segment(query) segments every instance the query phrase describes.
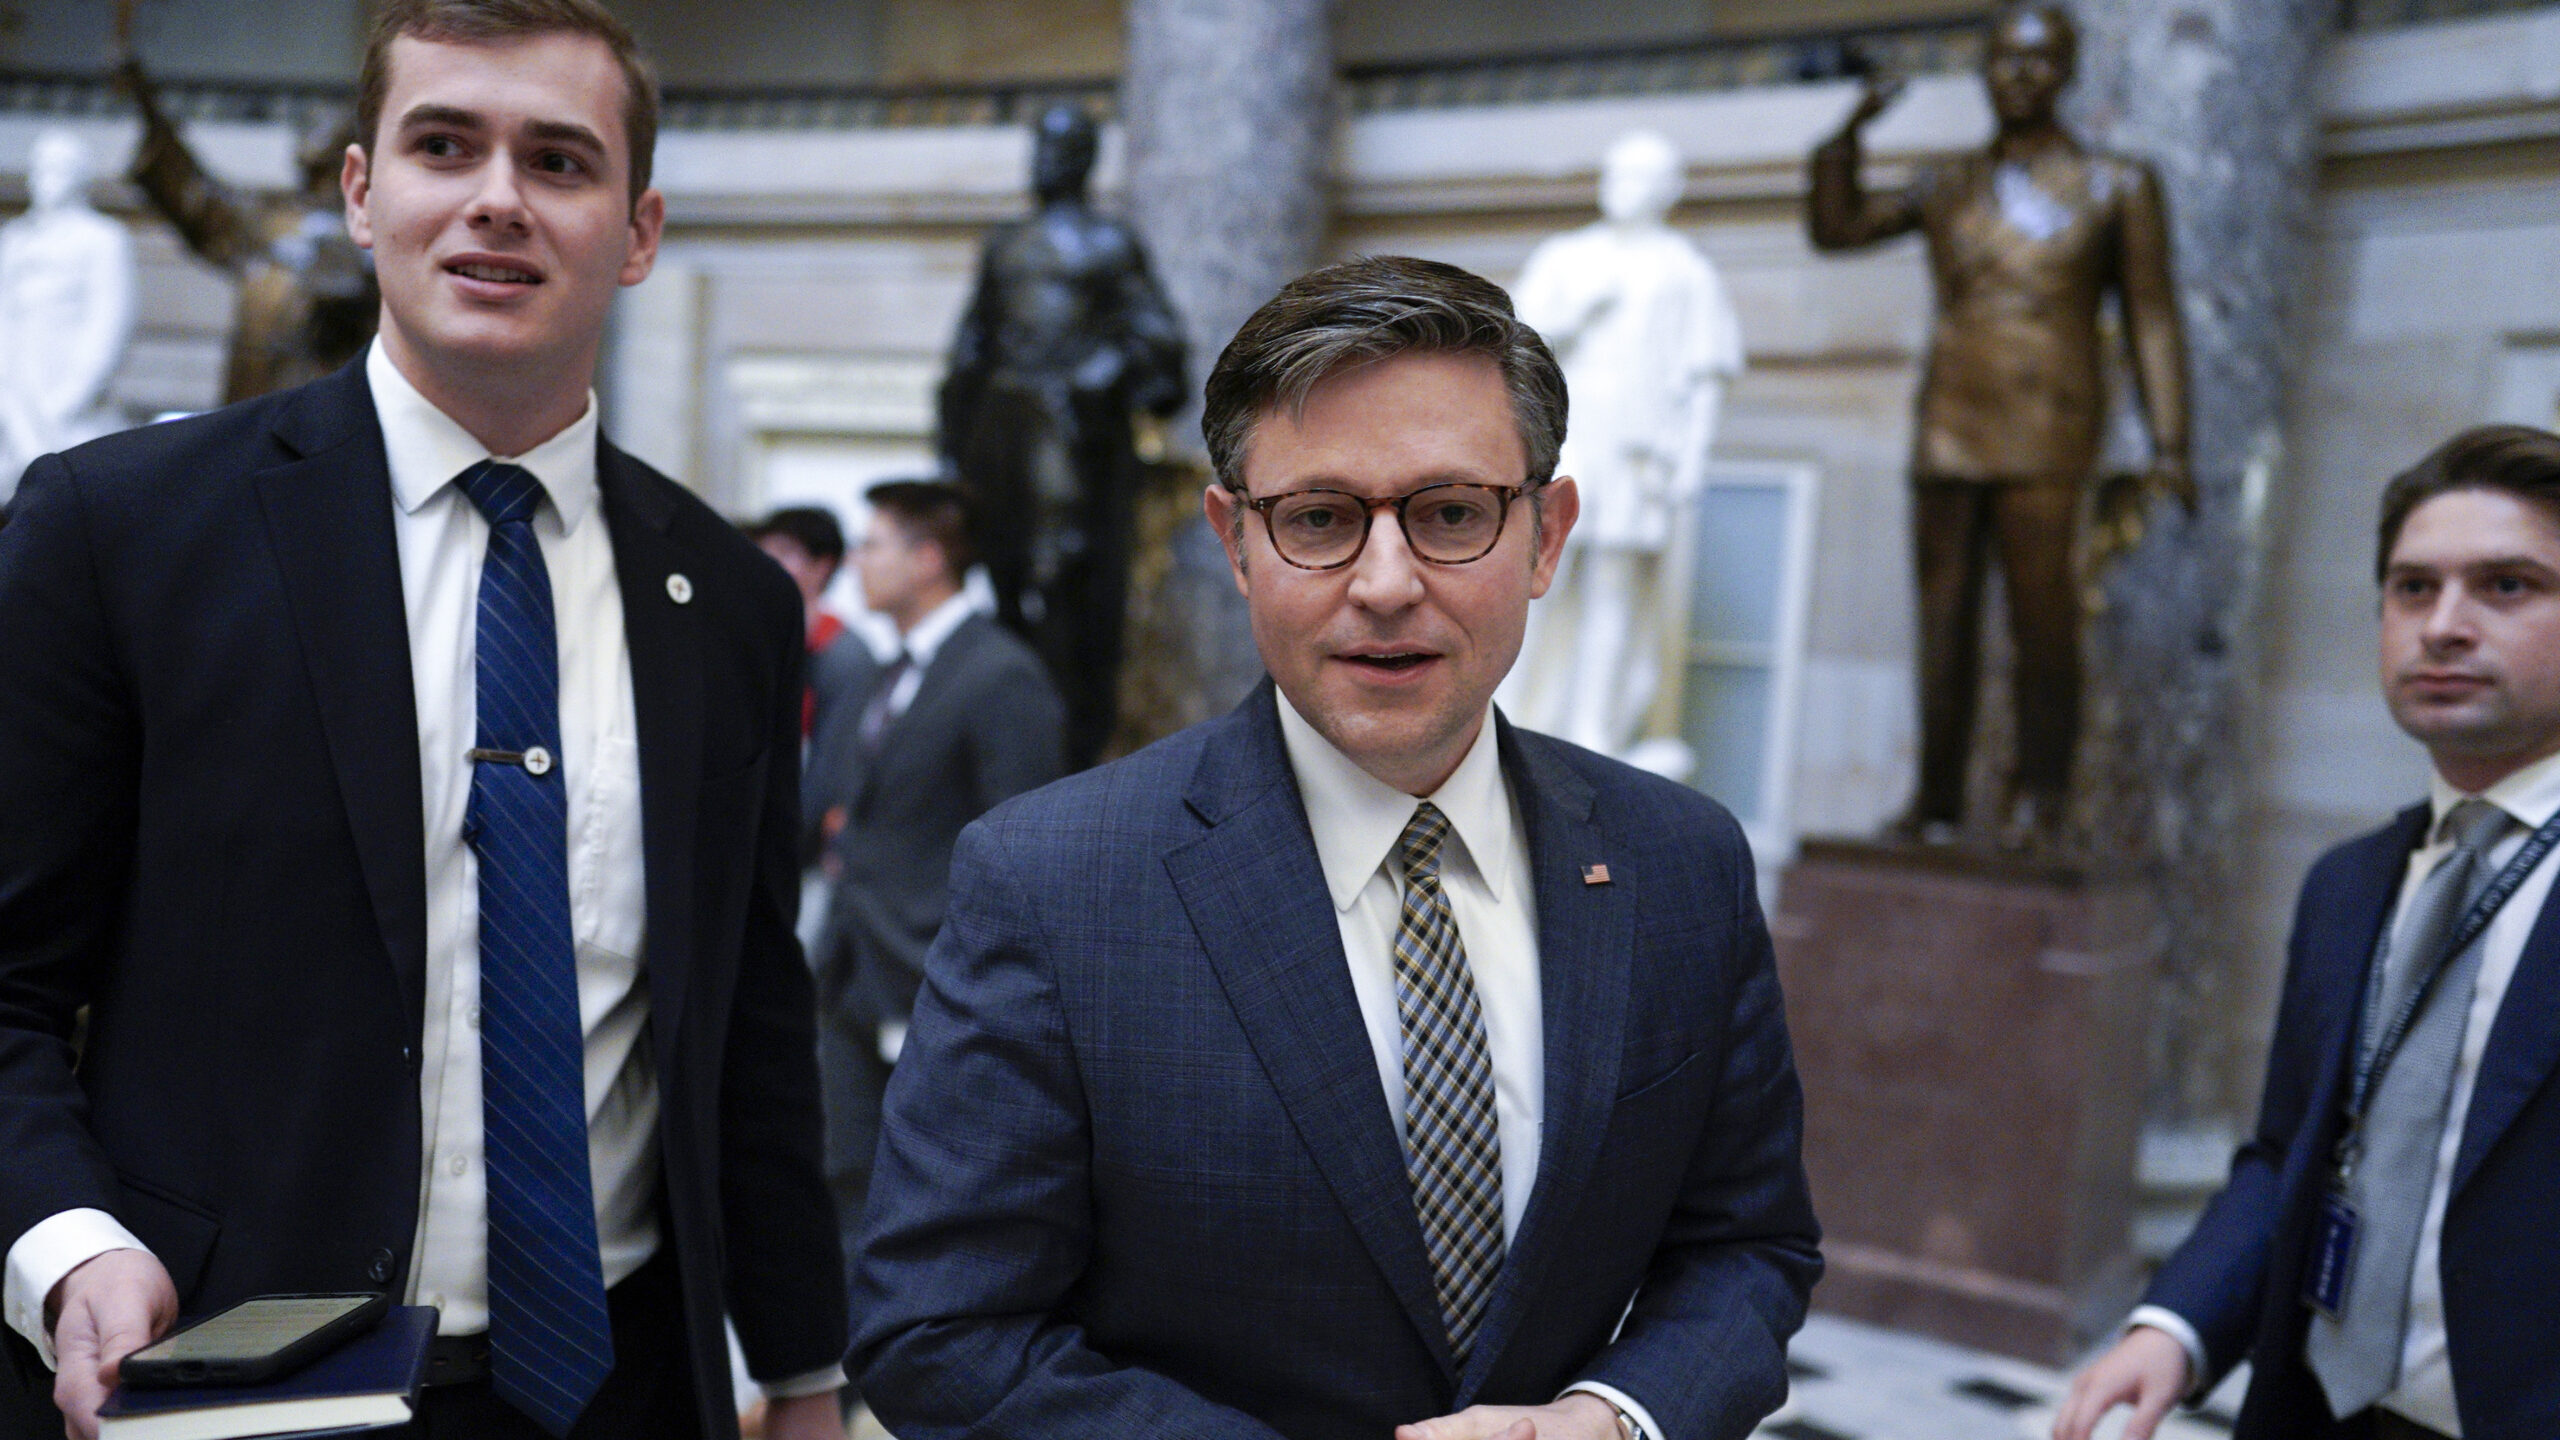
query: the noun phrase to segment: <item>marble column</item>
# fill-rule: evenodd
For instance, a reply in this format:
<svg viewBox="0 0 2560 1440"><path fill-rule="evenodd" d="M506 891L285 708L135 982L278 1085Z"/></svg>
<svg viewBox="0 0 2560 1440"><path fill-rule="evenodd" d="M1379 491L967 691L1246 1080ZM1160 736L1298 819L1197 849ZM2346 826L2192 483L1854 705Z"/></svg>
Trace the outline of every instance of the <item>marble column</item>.
<svg viewBox="0 0 2560 1440"><path fill-rule="evenodd" d="M2075 129L2094 145L2147 157L2163 175L2191 363L2195 468L2203 503L2192 520L2163 504L2146 539L2108 578L2091 641L2108 828L2119 845L2152 864L2170 929L2168 975L2152 1039L2150 1114L2155 1125L2206 1122L2248 1106L2258 1081L2249 1062L2264 1043L2253 973L2283 958L2246 952L2237 904L2251 684L2260 666L2258 584L2267 510L2284 496L2286 386L2307 297L2304 270L2319 158L2317 68L2336 25L2335 0L2072 0L2082 30L2080 76L2068 100Z"/></svg>
<svg viewBox="0 0 2560 1440"><path fill-rule="evenodd" d="M1316 263L1324 233L1333 100L1331 0L1130 0L1122 112L1127 134L1129 207L1190 339L1191 402L1168 428L1170 459L1204 466L1197 428L1199 385L1237 326L1286 281ZM1196 517L1204 467L1168 481L1160 502L1178 513L1155 517L1171 546L1136 622L1157 632L1147 638L1180 651L1181 661L1146 666L1160 672L1145 697L1138 739L1225 711L1261 676L1241 605L1214 537Z"/></svg>

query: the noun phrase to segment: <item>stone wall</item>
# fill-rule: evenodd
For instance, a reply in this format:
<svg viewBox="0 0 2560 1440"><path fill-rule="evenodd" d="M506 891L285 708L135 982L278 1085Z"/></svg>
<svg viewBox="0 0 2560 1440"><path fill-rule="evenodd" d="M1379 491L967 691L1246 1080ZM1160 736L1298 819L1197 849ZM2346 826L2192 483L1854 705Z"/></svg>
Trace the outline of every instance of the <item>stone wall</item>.
<svg viewBox="0 0 2560 1440"><path fill-rule="evenodd" d="M2216 1085L2234 1115L2251 1104L2293 891L2317 850L2371 825L2422 791L2423 757L2390 726L2373 686L2372 508L2382 480L2457 427L2496 417L2560 424L2560 104L2560 9L2352 35L2332 48L2323 83L2324 151L2282 482L2268 494L2256 654L2239 681L2254 717L2237 757L2236 938L2220 1012L2229 1027ZM1719 444L1724 455L1811 461L1822 486L1793 820L1802 833L1860 832L1883 818L1907 786L1912 735L1903 468L1929 291L1914 242L1844 261L1814 257L1799 224L1803 153L1850 102L1836 84L1516 108L1365 114L1337 133L1329 253L1397 249L1444 257L1509 280L1538 237L1587 219L1598 155L1611 137L1639 122L1668 132L1692 158L1688 198L1675 218L1722 267L1747 329L1751 368L1731 393ZM922 457L928 392L968 285L980 226L1021 206L1028 141L1016 130L671 132L660 157L673 219L662 273L625 299L605 380L609 428L735 512ZM136 416L211 402L229 313L228 286L144 223L144 324L116 390ZM1989 120L1970 80L1924 78L1874 135L1881 164L1980 142ZM281 180L288 141L280 127L213 126L199 134L213 162L246 184ZM21 172L34 122L0 116L0 188ZM1107 136L1099 189L1115 205L1124 185L1117 136ZM110 165L131 145L130 126L86 121Z"/></svg>
<svg viewBox="0 0 2560 1440"><path fill-rule="evenodd" d="M1034 78L1115 76L1127 56L1122 0L760 0L752 7L703 4L698 0L610 0L676 86L730 86L1000 83ZM1851 29L1984 13L1987 0L1796 0L1778 7L1752 0L1618 0L1606 5L1557 5L1548 0L1336 0L1338 49L1348 63L1611 48L1829 28ZM226 0L221 4L146 4L137 11L137 42L154 67L196 78L323 81L351 79L370 12L365 0ZM0 31L0 69L82 72L105 67L112 47L113 6L97 0L18 0Z"/></svg>

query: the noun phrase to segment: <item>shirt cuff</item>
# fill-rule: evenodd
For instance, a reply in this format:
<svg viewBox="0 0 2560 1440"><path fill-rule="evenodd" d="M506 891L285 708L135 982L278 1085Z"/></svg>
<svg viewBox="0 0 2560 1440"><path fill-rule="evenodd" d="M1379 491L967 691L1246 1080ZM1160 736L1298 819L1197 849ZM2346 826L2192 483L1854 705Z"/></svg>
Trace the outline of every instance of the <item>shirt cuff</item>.
<svg viewBox="0 0 2560 1440"><path fill-rule="evenodd" d="M25 1231L8 1250L5 1281L0 1283L0 1309L10 1327L34 1345L49 1371L55 1366L55 1357L44 1315L47 1298L66 1275L95 1256L117 1249L150 1251L109 1213L89 1207L58 1212Z"/></svg>
<svg viewBox="0 0 2560 1440"><path fill-rule="evenodd" d="M1580 1381L1568 1387L1562 1394L1589 1393L1624 1410L1639 1426L1644 1440L1667 1440L1663 1432L1643 1405L1619 1389L1599 1381Z"/></svg>
<svg viewBox="0 0 2560 1440"><path fill-rule="evenodd" d="M792 1399L821 1394L840 1389L848 1382L841 1363L769 1383L760 1381L758 1385L768 1400Z"/></svg>
<svg viewBox="0 0 2560 1440"><path fill-rule="evenodd" d="M2137 1327L2150 1327L2167 1334L2181 1345L2189 1362L2189 1385L2181 1401L2191 1404L2201 1398L2205 1388L2207 1361L2201 1338L2191 1324L2175 1312L2156 1305L2137 1306L2123 1326L2127 1332Z"/></svg>

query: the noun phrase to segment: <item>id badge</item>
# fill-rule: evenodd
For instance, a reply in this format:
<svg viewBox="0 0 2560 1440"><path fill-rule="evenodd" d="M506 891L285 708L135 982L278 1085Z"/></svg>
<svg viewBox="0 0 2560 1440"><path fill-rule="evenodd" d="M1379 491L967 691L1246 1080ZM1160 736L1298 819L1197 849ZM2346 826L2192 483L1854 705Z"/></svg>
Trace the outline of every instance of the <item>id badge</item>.
<svg viewBox="0 0 2560 1440"><path fill-rule="evenodd" d="M2333 1320L2341 1317L2359 1231L2359 1216L2343 1192L2333 1189L2324 1198L2316 1223L2313 1247L2301 1297L2309 1307Z"/></svg>

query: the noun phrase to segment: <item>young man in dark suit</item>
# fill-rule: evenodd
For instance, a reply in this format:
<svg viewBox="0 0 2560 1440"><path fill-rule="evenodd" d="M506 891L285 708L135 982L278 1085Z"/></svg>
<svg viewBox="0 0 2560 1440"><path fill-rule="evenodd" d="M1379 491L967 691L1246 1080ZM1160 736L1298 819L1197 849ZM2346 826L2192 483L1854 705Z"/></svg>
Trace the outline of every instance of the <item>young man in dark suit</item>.
<svg viewBox="0 0 2560 1440"><path fill-rule="evenodd" d="M1228 716L999 808L966 832L887 1110L857 1270L855 1359L867 1399L907 1439L1160 1435L1309 1440L1738 1440L1785 1395L1783 1357L1820 1264L1799 1153L1800 1102L1748 849L1733 819L1704 796L1503 722L1490 703L1578 512L1573 482L1552 476L1566 411L1556 362L1497 287L1448 265L1390 257L1338 264L1296 280L1245 324L1209 378L1204 426L1219 480L1205 495L1272 679Z"/></svg>
<svg viewBox="0 0 2560 1440"><path fill-rule="evenodd" d="M826 837L828 918L815 963L821 999L819 1053L828 1125L827 1172L848 1247L866 1196L883 1094L905 1036L926 953L943 921L952 850L963 827L1005 799L1051 782L1064 774L1064 706L1039 658L1024 641L973 608L961 584L975 557L970 511L962 492L947 484L897 480L867 491L872 519L855 555L866 606L895 623L901 647L866 691L840 703L812 751L807 796Z"/></svg>
<svg viewBox="0 0 2560 1440"><path fill-rule="evenodd" d="M2378 550L2381 682L2394 720L2426 748L2436 775L2428 801L2322 857L2303 886L2256 1132L2236 1156L2229 1183L2158 1277L2118 1344L2080 1376L2055 1431L2057 1440L2085 1440L2107 1410L2133 1405L2126 1436L2145 1440L2174 1401L2201 1394L2244 1358L2254 1369L2236 1433L2243 1440L2535 1440L2560 1434L2560 1369L2550 1334L2560 1319L2560 1252L2550 1235L2560 1187L2560 908L2549 905L2560 816L2560 435L2494 425L2457 435L2384 490Z"/></svg>
<svg viewBox="0 0 2560 1440"><path fill-rule="evenodd" d="M0 1227L14 1368L30 1379L41 1351L72 1435L87 1435L122 1356L187 1315L267 1292L380 1290L443 1310L418 1433L433 1436L733 1434L723 1312L777 1396L774 1434L835 1432L843 1324L835 1236L820 1174L809 982L792 935L802 618L793 588L752 545L686 492L602 440L590 383L613 294L649 273L664 212L648 181L655 89L625 30L589 0L393 0L376 22L343 179L352 236L373 251L384 297L379 339L361 362L310 386L38 461L0 553L0 1027Z"/></svg>

